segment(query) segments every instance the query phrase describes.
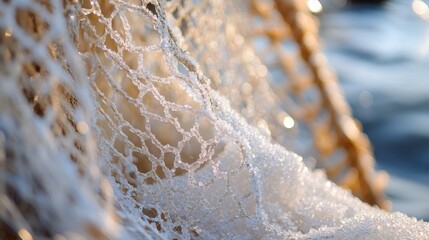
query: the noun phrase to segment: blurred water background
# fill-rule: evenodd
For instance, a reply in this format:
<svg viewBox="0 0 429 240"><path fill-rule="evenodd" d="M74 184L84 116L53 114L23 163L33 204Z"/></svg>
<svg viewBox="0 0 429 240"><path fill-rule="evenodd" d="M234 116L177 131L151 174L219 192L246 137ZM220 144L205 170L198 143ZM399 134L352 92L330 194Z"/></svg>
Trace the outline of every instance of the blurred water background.
<svg viewBox="0 0 429 240"><path fill-rule="evenodd" d="M319 0L324 9L316 8L319 13L322 37L325 50L332 66L335 70L355 116L362 122L365 132L372 142L377 162L377 168L385 170L391 175L386 193L392 202L393 211L400 211L423 220L429 221L429 12L427 2L420 0L355 1L364 3L351 3L344 0Z"/></svg>

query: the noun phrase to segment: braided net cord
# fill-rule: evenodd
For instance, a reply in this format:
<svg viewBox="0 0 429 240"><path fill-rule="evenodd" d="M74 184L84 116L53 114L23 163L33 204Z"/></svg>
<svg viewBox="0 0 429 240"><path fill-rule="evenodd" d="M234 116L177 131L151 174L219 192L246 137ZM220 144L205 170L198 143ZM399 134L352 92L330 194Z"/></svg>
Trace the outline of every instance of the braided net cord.
<svg viewBox="0 0 429 240"><path fill-rule="evenodd" d="M249 34L252 25L251 4L245 1L191 0L174 1L106 0L92 1L8 0L0 3L0 214L4 237L27 239L277 239L348 239L358 237L364 239L424 239L429 230L428 225L399 213L388 213L365 204L328 180L322 171L307 169L301 157L285 149L297 145L295 135L280 126L288 114L270 82L268 69L259 58Z"/></svg>

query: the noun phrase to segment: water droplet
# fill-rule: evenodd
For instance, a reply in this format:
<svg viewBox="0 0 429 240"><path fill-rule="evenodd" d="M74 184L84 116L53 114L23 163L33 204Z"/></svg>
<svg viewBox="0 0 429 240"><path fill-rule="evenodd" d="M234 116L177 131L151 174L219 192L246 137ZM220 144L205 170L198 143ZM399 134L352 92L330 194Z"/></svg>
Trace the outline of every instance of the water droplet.
<svg viewBox="0 0 429 240"><path fill-rule="evenodd" d="M423 17L428 14L429 7L428 6L424 1L420 0L414 0L412 3L412 8L415 13L420 16Z"/></svg>
<svg viewBox="0 0 429 240"><path fill-rule="evenodd" d="M294 127L295 123L293 118L290 116L286 116L283 120L283 124L285 128L289 129Z"/></svg>
<svg viewBox="0 0 429 240"><path fill-rule="evenodd" d="M322 4L317 0L308 0L307 3L308 9L313 13L318 13L322 12L323 8Z"/></svg>

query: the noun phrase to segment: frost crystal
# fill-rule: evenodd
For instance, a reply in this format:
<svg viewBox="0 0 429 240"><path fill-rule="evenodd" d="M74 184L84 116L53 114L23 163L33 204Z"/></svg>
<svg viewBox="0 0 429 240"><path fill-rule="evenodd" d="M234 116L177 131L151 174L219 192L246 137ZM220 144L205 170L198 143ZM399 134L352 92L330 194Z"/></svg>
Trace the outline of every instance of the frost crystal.
<svg viewBox="0 0 429 240"><path fill-rule="evenodd" d="M388 213L365 204L327 179L321 170L308 170L301 157L283 147L299 149L302 142L285 128L293 128L294 124L275 91L275 82L270 85L268 69L261 61L256 50L263 41L250 42L249 24L259 25L258 20L250 16L251 3L214 0L199 1L75 0L0 0L0 226L6 239L15 232L24 239L181 239L426 239L429 232L429 225L398 213ZM271 56L263 56L268 62Z"/></svg>

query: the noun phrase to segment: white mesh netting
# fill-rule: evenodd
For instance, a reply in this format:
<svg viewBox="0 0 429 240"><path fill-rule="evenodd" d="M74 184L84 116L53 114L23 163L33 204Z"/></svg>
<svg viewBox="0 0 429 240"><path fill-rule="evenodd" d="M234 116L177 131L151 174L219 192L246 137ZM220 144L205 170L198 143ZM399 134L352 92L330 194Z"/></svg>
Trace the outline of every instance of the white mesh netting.
<svg viewBox="0 0 429 240"><path fill-rule="evenodd" d="M287 146L296 142L295 135L280 129L277 116L287 114L269 82L267 68L258 57L254 45L247 34L252 27L251 4L246 1L198 0L165 1L121 0L0 0L0 215L5 239L127 239L427 239L429 225L398 213L388 213L363 203L346 191L327 180L322 171L308 169L301 158L272 140Z"/></svg>

